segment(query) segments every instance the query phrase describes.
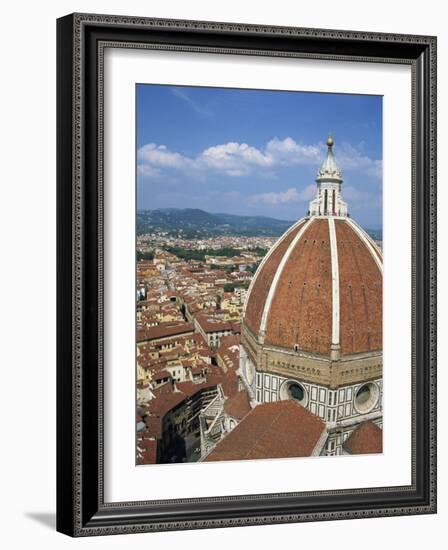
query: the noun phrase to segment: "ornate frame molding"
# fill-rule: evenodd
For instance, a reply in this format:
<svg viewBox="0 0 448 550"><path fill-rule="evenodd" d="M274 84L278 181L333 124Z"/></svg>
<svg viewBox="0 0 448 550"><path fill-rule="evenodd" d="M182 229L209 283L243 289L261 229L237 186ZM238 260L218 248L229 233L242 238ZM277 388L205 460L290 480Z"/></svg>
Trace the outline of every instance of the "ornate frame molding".
<svg viewBox="0 0 448 550"><path fill-rule="evenodd" d="M58 507L57 530L72 536L85 536L181 529L188 529L435 513L436 505L436 37L301 28L85 14L74 14L58 20L58 423ZM412 285L413 337L412 370L413 429L412 444L413 482L411 486L367 489L155 501L104 503L102 427L103 373L102 355L103 351L103 180L102 169L103 141L103 56L105 47L158 49L177 51L407 64L412 66L412 116L413 132L412 155ZM93 415L97 421L86 423L84 419Z"/></svg>

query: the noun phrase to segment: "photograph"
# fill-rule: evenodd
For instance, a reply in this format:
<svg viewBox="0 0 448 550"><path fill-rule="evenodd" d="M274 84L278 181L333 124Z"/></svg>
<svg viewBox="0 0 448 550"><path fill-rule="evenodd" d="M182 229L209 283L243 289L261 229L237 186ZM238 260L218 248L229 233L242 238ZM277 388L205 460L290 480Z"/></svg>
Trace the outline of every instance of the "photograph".
<svg viewBox="0 0 448 550"><path fill-rule="evenodd" d="M382 454L383 443L383 96L373 95L171 85L142 82L135 85L136 201L135 256L136 335L135 366L136 388L135 461L137 466L163 464L310 457Z"/></svg>
<svg viewBox="0 0 448 550"><path fill-rule="evenodd" d="M448 36L444 4L430 0L421 9L384 0L365 6L358 2L261 2L185 0L32 3L8 2L0 39L4 40L2 102L3 155L2 328L2 539L5 550L143 550L274 550L285 544L332 550L387 550L395 540L405 550L438 550L448 525L448 481L442 458L448 455L448 410L439 391L448 386L448 369L437 365L448 324L448 253L442 237L448 234L448 185L437 185L447 148ZM36 427L16 419L24 407ZM19 300L18 289L28 298L26 308Z"/></svg>
<svg viewBox="0 0 448 550"><path fill-rule="evenodd" d="M214 20L78 12L57 18L57 531L75 537L220 528L433 514L437 513L436 356L436 191L437 35L402 31L402 16L385 31L332 25L296 19L281 24ZM353 539L365 540L362 527ZM376 546L388 543L370 538Z"/></svg>

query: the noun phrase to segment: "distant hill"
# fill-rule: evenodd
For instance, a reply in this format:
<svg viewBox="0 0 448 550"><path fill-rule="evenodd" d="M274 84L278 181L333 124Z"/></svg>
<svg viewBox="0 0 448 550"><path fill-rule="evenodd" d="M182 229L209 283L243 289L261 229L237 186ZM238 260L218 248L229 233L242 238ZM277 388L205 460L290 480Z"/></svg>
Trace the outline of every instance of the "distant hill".
<svg viewBox="0 0 448 550"><path fill-rule="evenodd" d="M287 221L261 216L242 216L220 213L211 213L198 209L184 209L166 208L168 209L142 210L137 211L137 234L141 234L157 232L166 232L171 235L176 236L182 235L186 238L198 238L225 235L256 236L281 236L295 221Z"/></svg>
<svg viewBox="0 0 448 550"><path fill-rule="evenodd" d="M262 216L243 216L221 213L211 213L198 209L187 209L166 208L151 210L138 210L137 215L137 234L164 232L171 236L196 239L223 235L258 236L280 237L294 222ZM372 230L366 230L375 240L382 240L382 231L378 229Z"/></svg>

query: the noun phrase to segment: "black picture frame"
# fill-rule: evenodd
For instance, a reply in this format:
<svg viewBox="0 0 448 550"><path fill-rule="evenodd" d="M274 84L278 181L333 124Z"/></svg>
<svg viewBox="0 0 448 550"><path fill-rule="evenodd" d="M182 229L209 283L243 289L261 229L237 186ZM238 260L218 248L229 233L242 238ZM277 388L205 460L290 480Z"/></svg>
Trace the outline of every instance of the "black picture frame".
<svg viewBox="0 0 448 550"><path fill-rule="evenodd" d="M432 513L436 512L436 37L193 21L85 14L72 14L57 20L57 331L57 530L72 537L180 529L188 529ZM352 61L409 64L412 69L412 284L413 293L412 314L412 482L411 486L298 493L290 493L159 501L132 502L104 503L102 426L103 380L102 288L103 268L102 104L103 51L111 42L118 47L152 47L194 51Z"/></svg>

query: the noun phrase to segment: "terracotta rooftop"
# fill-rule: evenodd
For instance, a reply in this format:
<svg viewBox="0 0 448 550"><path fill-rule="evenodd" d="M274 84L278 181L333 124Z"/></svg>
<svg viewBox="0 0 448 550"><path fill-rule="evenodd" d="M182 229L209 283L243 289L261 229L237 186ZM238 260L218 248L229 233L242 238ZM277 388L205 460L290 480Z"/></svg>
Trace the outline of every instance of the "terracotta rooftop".
<svg viewBox="0 0 448 550"><path fill-rule="evenodd" d="M221 344L218 349L217 355L222 361L225 365L223 369L226 373L230 369L237 369L239 365L239 351L240 349L239 336L235 336L231 337L223 337L221 340ZM222 342L226 338L234 338L235 340L230 341Z"/></svg>
<svg viewBox="0 0 448 550"><path fill-rule="evenodd" d="M236 419L241 419L252 410L250 403L249 397L246 391L243 390L236 393L232 396L227 399L224 404L224 409L227 414L232 417Z"/></svg>
<svg viewBox="0 0 448 550"><path fill-rule="evenodd" d="M159 371L153 375L153 380L160 380L171 377L171 374L167 371L164 369Z"/></svg>
<svg viewBox="0 0 448 550"><path fill-rule="evenodd" d="M142 329L137 332L137 342L141 342L171 337L176 335L180 335L194 332L194 327L192 323L183 323L179 324L168 326L161 324L158 326Z"/></svg>
<svg viewBox="0 0 448 550"><path fill-rule="evenodd" d="M239 322L235 322L231 321L232 332L235 334L240 334L241 332L241 323Z"/></svg>
<svg viewBox="0 0 448 550"><path fill-rule="evenodd" d="M233 327L231 323L217 318L210 317L206 317L202 315L197 315L196 319L198 323L204 332L207 333L223 331L231 331Z"/></svg>
<svg viewBox="0 0 448 550"><path fill-rule="evenodd" d="M146 410L152 415L161 417L181 403L185 399L185 395L181 392L175 392L170 384L165 384L151 390L154 395L154 398L147 402L145 406Z"/></svg>
<svg viewBox="0 0 448 550"><path fill-rule="evenodd" d="M220 441L210 454L204 459L208 461L233 460L297 457L311 456L325 428L325 423L299 404L292 401L280 401L258 405L248 413L232 431Z"/></svg>
<svg viewBox="0 0 448 550"><path fill-rule="evenodd" d="M152 441L150 445L146 448L145 448L143 452L138 454L137 460L137 464L140 465L156 464L157 458L157 441Z"/></svg>
<svg viewBox="0 0 448 550"><path fill-rule="evenodd" d="M239 334L234 334L221 337L220 342L218 349L218 353L224 353L230 350L231 352L235 352L235 347L239 347L240 343L240 338Z"/></svg>
<svg viewBox="0 0 448 550"><path fill-rule="evenodd" d="M154 417L162 417L175 408L188 398L192 397L199 392L211 389L222 383L225 379L216 367L207 366L208 373L205 381L199 383L195 383L190 381L180 382L176 383L175 388L170 384L164 384L151 390L154 395L154 398L145 403L145 411Z"/></svg>
<svg viewBox="0 0 448 550"><path fill-rule="evenodd" d="M383 437L382 430L377 425L370 421L362 423L353 431L344 444L344 450L351 454L373 454L382 453L383 447L382 443Z"/></svg>
<svg viewBox="0 0 448 550"><path fill-rule="evenodd" d="M154 439L142 438L137 441L137 464L140 465L151 464L155 464L157 460L157 450L158 442Z"/></svg>
<svg viewBox="0 0 448 550"><path fill-rule="evenodd" d="M146 415L144 421L147 429L146 433L152 437L159 439L162 437L162 420L159 416L151 415Z"/></svg>
<svg viewBox="0 0 448 550"><path fill-rule="evenodd" d="M212 388L218 385L221 381L221 377L216 375L208 375L206 381L201 383L195 383L190 381L180 382L176 385L179 391L184 394L184 398L191 397L200 391Z"/></svg>

